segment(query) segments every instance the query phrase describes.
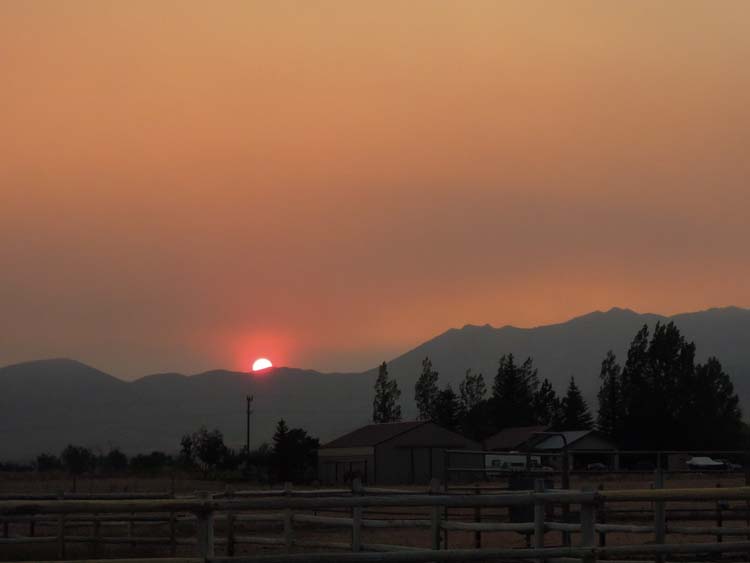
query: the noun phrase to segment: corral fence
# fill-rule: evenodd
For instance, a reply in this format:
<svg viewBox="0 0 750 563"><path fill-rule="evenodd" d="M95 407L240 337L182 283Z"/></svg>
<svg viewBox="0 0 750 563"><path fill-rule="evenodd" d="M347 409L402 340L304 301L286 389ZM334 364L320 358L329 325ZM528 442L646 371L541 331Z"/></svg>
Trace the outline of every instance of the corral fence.
<svg viewBox="0 0 750 563"><path fill-rule="evenodd" d="M554 562L576 559L589 563L598 559L633 562L635 556L662 563L670 557L709 558L729 554L750 558L750 527L667 525L666 503L747 503L750 499L750 487L722 488L546 491L542 480L535 481L533 491L486 494L448 494L434 481L427 492L366 488L355 482L352 488L294 492L289 485L282 491L241 491L197 497L158 499L125 499L121 498L40 500L32 499L0 500L0 517L4 523L54 522L56 535L34 536L11 535L0 539L0 545L47 543L57 544L59 557L64 560L68 543L91 543L93 557L104 544L157 544L169 547L169 556L176 557L178 547L192 551L192 556L182 561L229 563L313 561L363 562L384 561L425 561L530 560ZM370 529L405 529L426 531L430 540L422 547L367 542L363 534ZM652 520L647 526L602 522L599 517L610 505L651 506ZM168 527L169 533L163 536L109 536L102 533L103 524L128 524L136 520ZM482 547L482 535L510 532L527 536L527 545L518 547ZM302 538L303 526L345 529L347 542ZM242 523L277 522L282 532L274 536L244 534ZM524 509L530 519L522 522L483 518L480 514L500 510ZM237 546L245 544L278 546L280 552L254 556L234 556ZM446 533L472 532L479 541L471 548L449 547ZM388 518L375 518L377 511L389 508L425 510L425 518L393 514ZM646 536L646 543L609 545L607 534ZM89 536L71 536L65 532L69 523L86 521L92 528ZM177 521L191 521L193 534L185 538L175 532ZM681 536L710 537L710 541L684 543L670 540ZM558 519L555 507L569 506L568 520ZM555 533L567 534L576 541L556 543ZM449 508L464 516L460 520L443 517ZM348 515L326 515L338 510ZM723 541L733 537L743 541Z"/></svg>
<svg viewBox="0 0 750 563"><path fill-rule="evenodd" d="M478 450L444 450L445 483L444 488L446 492L483 494L508 492L529 489L537 479L543 479L546 489L570 490L572 478L587 482L590 488L597 479L610 481L614 478L651 477L650 488L663 489L668 479L681 479L692 476L704 479L710 475L719 479L744 480L745 486L750 486L750 453L746 450L635 450L569 448L563 434L558 432L538 432L539 436L559 436L560 448L542 451L532 448L516 451ZM713 507L665 510L665 517L673 521L700 521L715 520L716 527L721 527L725 521L744 521L750 528L750 500L742 506L731 506L718 500ZM599 515L600 521L637 521L650 520L652 510L641 508L607 508L600 509ZM688 468L686 462L691 458L702 456L720 459L725 463L723 468L702 471ZM562 522L570 521L570 506L564 502L560 508ZM525 519L523 509L511 511L511 519L517 521ZM562 538L564 545L570 545L570 535L563 531ZM604 484L600 482L598 488L603 491ZM718 481L716 487L723 487ZM719 534L716 541L722 541Z"/></svg>

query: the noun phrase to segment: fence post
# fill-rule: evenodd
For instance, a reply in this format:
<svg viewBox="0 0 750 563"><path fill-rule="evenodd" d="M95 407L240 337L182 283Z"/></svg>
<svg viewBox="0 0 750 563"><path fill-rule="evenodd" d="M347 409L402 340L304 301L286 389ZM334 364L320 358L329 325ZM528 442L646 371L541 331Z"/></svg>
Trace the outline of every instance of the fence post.
<svg viewBox="0 0 750 563"><path fill-rule="evenodd" d="M136 545L135 539L134 528L134 523L135 513L130 513L130 518L128 521L128 535L131 539L130 545L133 550Z"/></svg>
<svg viewBox="0 0 750 563"><path fill-rule="evenodd" d="M98 557L100 550L101 523L100 514L94 514L93 542L93 553L94 557Z"/></svg>
<svg viewBox="0 0 750 563"><path fill-rule="evenodd" d="M363 509L361 506L354 506L352 509L352 523L351 548L353 552L357 552L361 551L361 528ZM352 482L352 496L361 496L363 492L362 484L360 478L354 478Z"/></svg>
<svg viewBox="0 0 750 563"><path fill-rule="evenodd" d="M285 552L290 553L294 542L293 539L293 515L290 508L284 508L284 532ZM292 482L285 482L284 486L285 496L287 497L291 496L292 486Z"/></svg>
<svg viewBox="0 0 750 563"><path fill-rule="evenodd" d="M214 515L208 506L204 506L197 514L197 553L199 557L214 557ZM201 495L207 505L210 497L209 492L202 492Z"/></svg>
<svg viewBox="0 0 750 563"><path fill-rule="evenodd" d="M722 507L723 501L719 500L716 501L716 524L719 528L723 526L723 520ZM719 533L716 536L716 543L722 543L723 539L723 535ZM716 487L721 489L721 484L717 482Z"/></svg>
<svg viewBox="0 0 750 563"><path fill-rule="evenodd" d="M561 484L563 490L570 490L570 460L567 445L566 443L562 450L562 473ZM562 503L562 517L564 522L569 522L570 518L570 505L567 503ZM562 533L562 542L564 546L569 547L571 544L571 537L570 532L564 531Z"/></svg>
<svg viewBox="0 0 750 563"><path fill-rule="evenodd" d="M481 510L481 506L475 506L474 515L474 519L476 523L481 523L482 519ZM477 530L475 533L475 548L480 549L482 544L481 537L481 531ZM478 483L475 487L475 495L481 495L481 491Z"/></svg>
<svg viewBox="0 0 750 563"><path fill-rule="evenodd" d="M538 498L534 499L534 542L533 546L536 550L544 547L545 524L545 517L546 507L544 501ZM545 492L545 484L543 479L535 479L534 484L534 491L536 494ZM539 559L540 563L545 560Z"/></svg>
<svg viewBox="0 0 750 563"><path fill-rule="evenodd" d="M441 506L435 505L431 507L431 528L432 550L439 550L441 541ZM440 490L440 484L438 479L432 479L430 483L430 494L437 494Z"/></svg>
<svg viewBox="0 0 750 563"><path fill-rule="evenodd" d="M607 522L607 517L606 506L602 505L598 505L597 520L604 524ZM606 531L599 531L599 547L606 547ZM603 490L605 485L601 484L599 486L599 490ZM606 555L602 555L600 559L606 559Z"/></svg>
<svg viewBox="0 0 750 563"><path fill-rule="evenodd" d="M234 529L235 515L233 510L229 509L227 512L226 523L227 521L227 545L226 552L227 556L234 556L235 546L235 536ZM231 500L233 496L233 490L230 486L226 486L226 497Z"/></svg>
<svg viewBox="0 0 750 563"><path fill-rule="evenodd" d="M449 494L450 464L450 455L449 450L445 449L443 454L444 460L444 492L447 496ZM448 536L449 532L446 528L443 532L443 549L448 549ZM448 521L449 520L448 505L444 506L443 520ZM438 492L439 488L435 491ZM439 481L437 486L439 487Z"/></svg>
<svg viewBox="0 0 750 563"><path fill-rule="evenodd" d="M664 544L666 535L666 506L664 500L659 500L654 503L654 518L655 544ZM664 488L664 474L661 459L661 453L657 453L657 468L655 478L654 489L658 490ZM655 562L660 563L664 561L664 555L656 555Z"/></svg>
<svg viewBox="0 0 750 563"><path fill-rule="evenodd" d="M170 540L170 554L172 558L176 556L177 543L176 542L176 515L174 511L171 511L169 518Z"/></svg>
<svg viewBox="0 0 750 563"><path fill-rule="evenodd" d="M62 560L66 558L65 541L65 514L61 513L58 518L58 558ZM63 500L63 495L62 493L58 495L58 500Z"/></svg>
<svg viewBox="0 0 750 563"><path fill-rule="evenodd" d="M594 502L582 503L580 516L581 522L581 546L594 549L595 545L595 512L596 508ZM597 559L593 551L591 553L583 557L583 563L592 563Z"/></svg>

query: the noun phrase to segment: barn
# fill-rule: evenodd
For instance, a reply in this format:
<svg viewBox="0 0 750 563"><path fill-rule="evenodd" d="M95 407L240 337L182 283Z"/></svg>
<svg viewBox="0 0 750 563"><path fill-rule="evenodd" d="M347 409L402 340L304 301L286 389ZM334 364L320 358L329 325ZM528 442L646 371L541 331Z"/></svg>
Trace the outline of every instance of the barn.
<svg viewBox="0 0 750 563"><path fill-rule="evenodd" d="M321 481L328 484L345 483L355 477L360 477L365 484L426 484L433 478L445 479L444 449L476 450L480 448L479 444L456 433L428 421L410 421L367 425L323 445L318 452L318 474Z"/></svg>
<svg viewBox="0 0 750 563"><path fill-rule="evenodd" d="M594 430L582 430L580 431L564 431L537 438L531 447L534 451L551 453L556 452L562 453L566 448L570 461L570 467L576 469L585 469L590 463L601 463L610 468L617 469L619 462L617 454L618 446L603 434Z"/></svg>
<svg viewBox="0 0 750 563"><path fill-rule="evenodd" d="M529 449L534 440L539 438L539 434L548 430L548 426L536 425L535 426L513 427L506 428L484 440L484 449L488 451L520 451Z"/></svg>

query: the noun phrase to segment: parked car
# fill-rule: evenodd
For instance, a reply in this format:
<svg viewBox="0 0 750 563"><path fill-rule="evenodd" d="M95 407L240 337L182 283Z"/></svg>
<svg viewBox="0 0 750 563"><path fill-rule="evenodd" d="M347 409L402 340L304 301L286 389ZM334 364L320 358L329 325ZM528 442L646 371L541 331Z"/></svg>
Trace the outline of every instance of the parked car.
<svg viewBox="0 0 750 563"><path fill-rule="evenodd" d="M726 469L730 471L740 471L744 468L742 464L740 464L724 459L719 459L715 460L718 461L724 464Z"/></svg>
<svg viewBox="0 0 750 563"><path fill-rule="evenodd" d="M710 457L699 456L690 458L686 463L687 467L691 470L700 471L715 471L726 470L727 466L724 462L710 458Z"/></svg>

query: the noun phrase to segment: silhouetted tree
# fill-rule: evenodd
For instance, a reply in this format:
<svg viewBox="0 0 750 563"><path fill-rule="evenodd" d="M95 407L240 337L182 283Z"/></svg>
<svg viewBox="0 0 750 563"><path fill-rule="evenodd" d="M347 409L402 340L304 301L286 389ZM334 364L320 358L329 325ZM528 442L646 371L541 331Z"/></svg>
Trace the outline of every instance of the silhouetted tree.
<svg viewBox="0 0 750 563"><path fill-rule="evenodd" d="M148 454L139 454L131 458L130 463L130 470L137 474L157 474L174 463L172 457L160 451L153 451Z"/></svg>
<svg viewBox="0 0 750 563"><path fill-rule="evenodd" d="M691 438L691 448L736 448L740 446L743 432L742 415L738 399L729 375L724 372L721 364L717 358L711 356L706 363L697 365L691 391L692 401L682 406L679 416Z"/></svg>
<svg viewBox="0 0 750 563"><path fill-rule="evenodd" d="M497 431L494 421L494 405L493 401L485 399L468 411L463 412L460 424L460 429L462 434L472 439L479 441L493 434Z"/></svg>
<svg viewBox="0 0 750 563"><path fill-rule="evenodd" d="M69 444L62 452L60 458L64 467L73 478L73 492L77 491L77 480L78 476L94 469L96 458L92 451L88 448Z"/></svg>
<svg viewBox="0 0 750 563"><path fill-rule="evenodd" d="M613 432L622 447L640 449L677 449L736 448L742 445L744 431L738 399L730 378L724 371L718 359L712 357L704 364L695 365L695 345L684 338L673 322L667 324L657 323L651 335L646 324L639 330L630 345L627 360L619 378L619 390L620 400L615 402L614 410L607 404L603 417L620 420L620 429ZM612 361L611 371L616 373L619 368Z"/></svg>
<svg viewBox="0 0 750 563"><path fill-rule="evenodd" d="M38 472L44 472L62 469L63 465L59 457L52 454L46 453L38 455L35 461L35 465Z"/></svg>
<svg viewBox="0 0 750 563"><path fill-rule="evenodd" d="M373 413L372 418L373 422L378 423L395 422L401 420L401 407L397 404L401 394L401 392L395 380L390 380L388 376L387 364L384 362L380 365L378 376L375 385L375 396L373 402Z"/></svg>
<svg viewBox="0 0 750 563"><path fill-rule="evenodd" d="M579 389L575 383L575 379L571 376L567 392L561 403L560 416L559 420L555 424L556 429L561 431L584 430L590 430L593 426L593 418L583 397Z"/></svg>
<svg viewBox="0 0 750 563"><path fill-rule="evenodd" d="M198 467L202 472L205 478L211 472L219 468L224 461L226 457L230 452L224 443L222 431L216 429L209 431L203 425L199 430L191 435L184 435L181 441L181 457L190 464Z"/></svg>
<svg viewBox="0 0 750 563"><path fill-rule="evenodd" d="M439 375L437 371L433 370L429 356L422 361L422 371L415 385L415 400L419 414L420 420L434 420L434 407L439 391L437 383Z"/></svg>
<svg viewBox="0 0 750 563"><path fill-rule="evenodd" d="M623 426L628 428L627 435L616 437L623 440L621 447L634 447L649 448L648 442L654 443L662 442L661 436L654 440L650 438L643 442L642 438L652 427L654 414L648 412L650 407L651 399L647 399L646 403L641 404L637 403L652 391L652 387L650 383L649 336L648 326L644 325L635 336L630 345L625 366L621 373L621 392L622 396L621 415ZM642 418L641 423L636 419ZM660 432L653 428L656 433Z"/></svg>
<svg viewBox="0 0 750 563"><path fill-rule="evenodd" d="M598 396L599 408L597 418L597 429L617 441L623 439L623 405L621 373L621 367L617 364L615 354L610 349L601 365L600 376L601 384Z"/></svg>
<svg viewBox="0 0 750 563"><path fill-rule="evenodd" d="M535 423L534 397L539 385L537 371L533 366L533 362L530 357L521 365L516 364L513 353L500 357L499 368L493 386L493 407L497 429L502 429L507 427L529 425Z"/></svg>
<svg viewBox="0 0 750 563"><path fill-rule="evenodd" d="M449 383L444 389L439 391L434 401L433 408L433 418L430 420L443 427L452 430L456 430L459 426L461 411L461 406L458 397Z"/></svg>
<svg viewBox="0 0 750 563"><path fill-rule="evenodd" d="M285 422L282 418L277 424L276 431L273 437L274 444L273 448L272 461L276 476L279 481L287 481L308 482L314 478L317 465L317 451L319 447L319 439L310 437L305 430L299 428L289 429Z"/></svg>
<svg viewBox="0 0 750 563"><path fill-rule="evenodd" d="M473 375L471 369L467 369L464 378L459 387L461 408L464 413L468 413L478 405L485 399L486 391L486 385L482 374Z"/></svg>
<svg viewBox="0 0 750 563"><path fill-rule="evenodd" d="M60 458L65 469L72 475L79 475L92 470L95 465L95 457L92 451L86 447L69 444L62 452Z"/></svg>
<svg viewBox="0 0 750 563"><path fill-rule="evenodd" d="M113 448L106 454L101 456L99 460L99 465L103 471L110 473L117 473L126 471L128 467L128 457L118 448Z"/></svg>
<svg viewBox="0 0 750 563"><path fill-rule="evenodd" d="M534 415L534 423L547 426L551 425L555 420L559 418L560 405L560 401L550 382L545 378L534 395L533 401Z"/></svg>
<svg viewBox="0 0 750 563"><path fill-rule="evenodd" d="M273 461L273 450L268 443L263 443L258 448L251 450L247 460L248 464L247 477L252 480L263 482L270 482L270 471Z"/></svg>

